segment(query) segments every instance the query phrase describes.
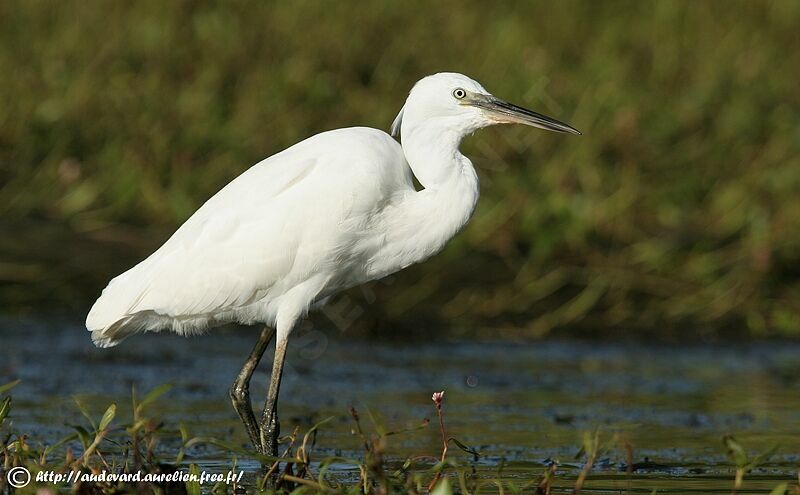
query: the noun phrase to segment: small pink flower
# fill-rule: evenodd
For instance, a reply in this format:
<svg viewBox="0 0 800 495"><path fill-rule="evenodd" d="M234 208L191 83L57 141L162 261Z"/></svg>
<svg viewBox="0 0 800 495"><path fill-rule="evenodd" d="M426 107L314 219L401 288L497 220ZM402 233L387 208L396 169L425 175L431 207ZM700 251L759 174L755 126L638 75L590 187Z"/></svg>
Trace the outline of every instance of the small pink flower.
<svg viewBox="0 0 800 495"><path fill-rule="evenodd" d="M439 391L441 392L436 392L432 394L432 399L435 404L437 408L440 407L445 393L444 391Z"/></svg>

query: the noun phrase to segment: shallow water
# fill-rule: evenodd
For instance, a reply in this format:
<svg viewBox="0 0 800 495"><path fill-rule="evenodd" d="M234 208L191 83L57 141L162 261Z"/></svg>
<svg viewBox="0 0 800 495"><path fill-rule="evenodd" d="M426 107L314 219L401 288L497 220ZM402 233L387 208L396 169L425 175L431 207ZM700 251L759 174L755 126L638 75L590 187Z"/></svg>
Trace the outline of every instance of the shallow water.
<svg viewBox="0 0 800 495"><path fill-rule="evenodd" d="M303 430L328 415L336 418L323 426L317 441L316 459L333 454L358 457L360 443L351 433L350 405L361 410L362 423L369 430L368 408L391 430L412 426L436 415L430 399L432 391L446 390L445 409L449 434L478 449L483 455L475 464L479 473L492 477L503 463L503 476L531 480L553 459L561 462L557 485L570 486L581 465L576 456L584 433L599 428L602 440L617 434L632 445L636 469L631 477L625 473L625 451L614 447L600 457L584 488L601 492L730 493L734 473L720 438L730 432L754 455L779 443L780 449L761 467L746 476L743 493L767 492L780 482L796 480L800 458L800 344L760 344L744 346L662 346L558 342L524 343L465 342L395 344L348 340L346 335L326 335L313 330L293 336L281 396L281 417L284 434L298 424ZM142 392L166 382L175 386L155 407L157 415L173 426L183 421L193 435L213 436L244 445L247 437L228 401L227 390L256 337L255 330L233 328L190 340L167 334L138 336L113 349L95 349L80 324L42 324L0 321L3 348L0 384L20 377L24 382L14 389L13 421L16 429L31 432L39 441L52 442L70 431L68 424L83 422L71 397L79 396L99 415L111 401L127 409L132 385ZM390 452L399 456L439 453L438 429L432 424L429 428L391 437ZM230 455L210 447L192 450L190 460L211 471L228 471ZM265 362L253 379L253 396L260 403L267 379ZM339 466L336 476L356 476L349 466ZM256 469L256 463L241 461L240 466ZM469 455L458 453L464 463L470 463Z"/></svg>

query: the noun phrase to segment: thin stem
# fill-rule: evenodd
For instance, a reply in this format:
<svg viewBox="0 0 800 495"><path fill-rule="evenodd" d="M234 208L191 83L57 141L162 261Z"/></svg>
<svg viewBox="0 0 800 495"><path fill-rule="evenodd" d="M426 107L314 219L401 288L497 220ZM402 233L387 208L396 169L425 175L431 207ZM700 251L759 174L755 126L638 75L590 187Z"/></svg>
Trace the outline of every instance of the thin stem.
<svg viewBox="0 0 800 495"><path fill-rule="evenodd" d="M437 411L439 419L440 429L442 438L443 448L441 457L441 461L444 462L447 454L448 448L448 443L444 424L443 413L441 407L437 407Z"/></svg>
<svg viewBox="0 0 800 495"><path fill-rule="evenodd" d="M439 420L440 430L442 439L443 449L439 464L443 464L446 458L448 447L448 441L444 424L444 421L442 405L442 400L444 396L444 391L434 394L432 398L436 407ZM430 492L439 480L441 477L441 467L432 480L428 487L428 491Z"/></svg>

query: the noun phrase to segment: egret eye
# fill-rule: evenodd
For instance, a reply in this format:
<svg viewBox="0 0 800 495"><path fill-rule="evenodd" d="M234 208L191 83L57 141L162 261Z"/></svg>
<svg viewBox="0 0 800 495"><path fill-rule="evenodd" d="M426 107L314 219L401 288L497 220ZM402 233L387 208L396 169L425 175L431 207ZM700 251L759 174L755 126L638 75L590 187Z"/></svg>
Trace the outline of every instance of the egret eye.
<svg viewBox="0 0 800 495"><path fill-rule="evenodd" d="M453 96L457 99L462 99L466 96L466 92L463 88L458 88L453 91Z"/></svg>

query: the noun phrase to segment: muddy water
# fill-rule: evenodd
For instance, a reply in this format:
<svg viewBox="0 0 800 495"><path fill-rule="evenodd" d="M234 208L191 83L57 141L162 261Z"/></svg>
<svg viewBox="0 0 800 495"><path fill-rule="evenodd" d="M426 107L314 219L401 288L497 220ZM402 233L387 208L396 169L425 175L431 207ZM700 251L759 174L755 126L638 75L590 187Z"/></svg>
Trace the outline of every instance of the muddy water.
<svg viewBox="0 0 800 495"><path fill-rule="evenodd" d="M730 493L734 473L720 438L730 432L754 455L779 443L778 453L745 478L744 493L767 492L782 481L796 480L800 459L800 345L762 344L743 346L691 346L675 347L559 342L530 343L470 342L396 344L346 340L346 335L298 334L290 347L281 400L281 416L284 433L296 425L307 428L324 417L335 416L318 437L316 455L359 456L359 441L351 435L350 406L371 411L390 429L409 427L436 416L430 398L432 391L446 390L445 409L449 433L484 454L474 465L480 473L493 476L502 463L504 477L532 478L554 459L560 462L559 484L569 486L582 464L576 457L584 433L600 429L601 440L616 436L633 447L634 474L627 475L625 449L612 446L600 458L585 487L591 491L682 493ZM74 323L34 323L5 320L0 325L3 350L0 365L0 384L20 377L24 381L14 391L13 425L47 443L69 432L68 424L82 422L71 397L79 396L99 415L111 401L127 408L132 384L143 391L166 382L175 386L157 405L155 413L173 426L183 421L193 435L213 436L244 445L247 439L227 399L227 389L256 337L255 330L233 328L190 340L167 334L138 336L113 349L94 349L83 327ZM438 429L432 427L392 437L389 450L397 456L438 453ZM230 456L211 447L191 451L191 460L208 469L228 470ZM263 369L254 377L253 392L256 402L262 401L267 375ZM341 465L336 474L347 479L353 467ZM168 452L177 448L167 442L161 448ZM246 467L256 468L256 463L240 461Z"/></svg>

